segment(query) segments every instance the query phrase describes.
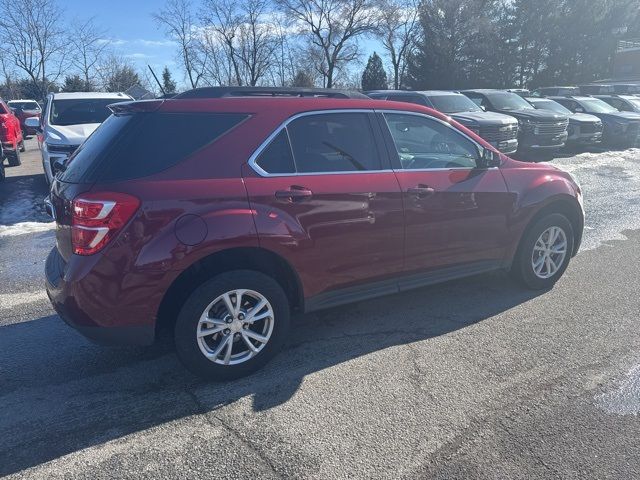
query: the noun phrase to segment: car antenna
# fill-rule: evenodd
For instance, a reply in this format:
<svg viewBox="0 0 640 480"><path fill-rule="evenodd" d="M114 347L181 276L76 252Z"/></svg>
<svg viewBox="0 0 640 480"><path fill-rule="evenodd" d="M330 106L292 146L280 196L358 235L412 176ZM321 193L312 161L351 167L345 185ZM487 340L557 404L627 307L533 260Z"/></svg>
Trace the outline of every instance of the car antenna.
<svg viewBox="0 0 640 480"><path fill-rule="evenodd" d="M159 87L164 97L166 94L166 92L164 90L155 73L150 65L147 65L151 73Z"/></svg>

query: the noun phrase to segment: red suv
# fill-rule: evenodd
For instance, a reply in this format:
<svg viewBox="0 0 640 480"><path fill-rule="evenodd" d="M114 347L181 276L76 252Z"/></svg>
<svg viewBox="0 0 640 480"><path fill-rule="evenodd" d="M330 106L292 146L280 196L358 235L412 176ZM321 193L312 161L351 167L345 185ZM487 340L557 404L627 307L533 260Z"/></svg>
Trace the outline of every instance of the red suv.
<svg viewBox="0 0 640 480"><path fill-rule="evenodd" d="M112 104L113 113L79 149L53 183L49 207L57 222L57 245L46 260L47 293L61 317L88 337L106 343L150 344L163 326L173 329L178 356L193 371L208 378L227 379L242 376L262 366L275 354L287 336L290 311L309 312L493 270L508 270L530 289L550 288L560 277L580 245L583 227L581 188L568 173L546 164L520 163L501 154L475 134L440 113L415 104L381 101L332 90L196 89L166 100Z"/></svg>
<svg viewBox="0 0 640 480"><path fill-rule="evenodd" d="M5 154L10 166L17 166L21 164L20 157L20 152L25 152L24 140L19 119L15 115L7 104L0 98L0 138Z"/></svg>

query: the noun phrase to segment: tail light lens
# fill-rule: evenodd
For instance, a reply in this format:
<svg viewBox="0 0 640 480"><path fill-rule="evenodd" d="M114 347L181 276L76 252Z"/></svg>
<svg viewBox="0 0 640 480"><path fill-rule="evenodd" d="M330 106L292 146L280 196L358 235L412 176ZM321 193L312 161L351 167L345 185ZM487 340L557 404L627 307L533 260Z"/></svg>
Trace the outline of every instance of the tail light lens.
<svg viewBox="0 0 640 480"><path fill-rule="evenodd" d="M114 192L102 192L98 193L83 194L72 201L72 238L73 252L78 255L92 255L105 247L130 220L139 207L140 201L135 197L127 194Z"/></svg>

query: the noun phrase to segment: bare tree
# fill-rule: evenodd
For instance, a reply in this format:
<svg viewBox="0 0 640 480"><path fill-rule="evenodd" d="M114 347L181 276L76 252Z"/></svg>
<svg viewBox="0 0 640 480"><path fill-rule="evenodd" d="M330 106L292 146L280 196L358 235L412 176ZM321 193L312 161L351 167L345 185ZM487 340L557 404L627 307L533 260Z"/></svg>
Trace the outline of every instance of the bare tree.
<svg viewBox="0 0 640 480"><path fill-rule="evenodd" d="M206 0L203 12L204 23L203 28L207 33L207 45L214 51L222 48L232 71L234 83L238 85L248 85L255 86L265 78L274 64L274 56L278 47L277 37L267 0Z"/></svg>
<svg viewBox="0 0 640 480"><path fill-rule="evenodd" d="M169 37L178 43L179 49L179 57L184 68L190 84L192 88L197 88L203 74L202 65L207 60L198 58L198 54L204 51L198 48L199 44L199 34L197 26L192 13L192 5L190 0L167 0L163 9L153 16L158 25L162 26Z"/></svg>
<svg viewBox="0 0 640 480"><path fill-rule="evenodd" d="M71 27L71 34L69 38L70 45L73 49L73 53L70 58L71 65L77 69L82 75L85 85L85 89L90 90L95 86L96 79L94 78L96 66L100 63L109 45L106 36L106 31L97 26L93 17L90 19L84 22L75 22Z"/></svg>
<svg viewBox="0 0 640 480"><path fill-rule="evenodd" d="M18 68L26 73L29 78L37 87L43 99L46 94L51 83L57 80L64 69L65 37L61 20L62 14L62 8L53 0L0 0L0 54L7 57Z"/></svg>
<svg viewBox="0 0 640 480"><path fill-rule="evenodd" d="M359 53L356 41L362 35L370 32L374 29L376 18L375 11L369 0L275 0L283 12L291 16L300 27L300 33L307 36L321 60L315 67L323 74L325 87L329 88L333 86L335 73L342 65L358 58Z"/></svg>
<svg viewBox="0 0 640 480"><path fill-rule="evenodd" d="M412 54L416 47L416 39L419 27L419 19L418 0L378 0L378 19L376 29L391 64L393 76L393 88L398 90L402 86L406 71L408 57Z"/></svg>

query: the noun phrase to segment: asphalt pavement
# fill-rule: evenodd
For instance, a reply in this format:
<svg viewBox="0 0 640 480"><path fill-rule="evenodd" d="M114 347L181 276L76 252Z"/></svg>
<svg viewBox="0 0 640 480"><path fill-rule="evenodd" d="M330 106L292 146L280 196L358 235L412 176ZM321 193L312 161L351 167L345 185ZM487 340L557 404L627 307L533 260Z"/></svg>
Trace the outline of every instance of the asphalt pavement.
<svg viewBox="0 0 640 480"><path fill-rule="evenodd" d="M29 140L22 167L6 169L10 177L0 187L0 477L61 479L140 478L409 478L465 478L520 479L577 478L640 478L639 418L640 408L640 150L566 155L552 162L572 172L583 186L587 216L583 248L553 290L535 293L522 289L503 274L490 274L298 317L287 349L263 370L247 378L227 383L206 383L192 376L179 364L169 343L146 348L107 348L94 345L66 326L51 309L42 288L44 260L54 241L52 226L41 206L46 191L35 141Z"/></svg>

